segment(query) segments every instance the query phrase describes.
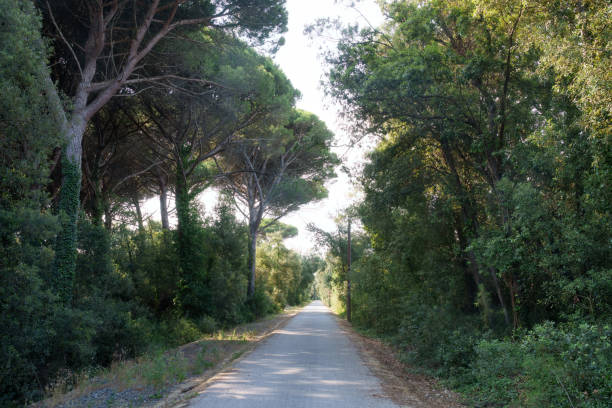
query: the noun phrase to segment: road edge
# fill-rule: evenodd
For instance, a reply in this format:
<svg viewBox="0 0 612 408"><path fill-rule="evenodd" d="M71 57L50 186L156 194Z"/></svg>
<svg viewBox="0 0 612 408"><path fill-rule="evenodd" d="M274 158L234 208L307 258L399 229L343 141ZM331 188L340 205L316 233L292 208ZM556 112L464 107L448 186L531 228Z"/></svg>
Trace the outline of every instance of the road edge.
<svg viewBox="0 0 612 408"><path fill-rule="evenodd" d="M330 309L331 313L335 318L340 328L347 336L358 352L359 356L364 364L370 371L371 375L377 378L384 394L378 397L389 399L401 407L422 408L466 408L459 402L460 396L456 393L451 391L442 386L435 378L411 372L409 367L397 359L397 350L379 339L367 336L356 331L352 324L339 316Z"/></svg>
<svg viewBox="0 0 612 408"><path fill-rule="evenodd" d="M152 408L183 408L188 406L190 400L205 391L219 376L232 368L237 363L249 355L254 350L277 331L283 328L289 321L303 310L305 305L285 313L285 314L278 323L245 345L243 349L239 351L240 355L237 357L231 356L218 363L215 367L202 374L175 386L173 390L159 402L152 406Z"/></svg>

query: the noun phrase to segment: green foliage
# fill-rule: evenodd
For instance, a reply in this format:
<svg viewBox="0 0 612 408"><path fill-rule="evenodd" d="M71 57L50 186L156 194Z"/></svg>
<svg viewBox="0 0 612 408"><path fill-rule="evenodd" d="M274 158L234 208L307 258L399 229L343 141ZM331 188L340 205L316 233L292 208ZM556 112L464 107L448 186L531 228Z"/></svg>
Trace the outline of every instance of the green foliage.
<svg viewBox="0 0 612 408"><path fill-rule="evenodd" d="M248 298L246 304L250 319L255 319L263 317L269 314L278 312L280 309L278 303L274 302L269 293L269 288L265 287L263 282L260 284L256 284L255 291L252 296Z"/></svg>
<svg viewBox="0 0 612 408"><path fill-rule="evenodd" d="M174 243L175 237L175 232L162 230L160 224L151 222L143 232L129 230L126 225L119 226L111 236L112 240L111 250L113 261L117 268L118 273L131 277L133 284L133 297L157 317L162 316L173 308L176 295L179 276L178 262Z"/></svg>
<svg viewBox="0 0 612 408"><path fill-rule="evenodd" d="M246 228L238 222L230 208L226 205L222 205L217 208L217 217L206 221L204 225L198 224L190 226L190 232L196 234L191 250L198 253L197 258L198 262L191 274L182 274L177 299L178 304L182 310L192 317L206 315L211 316L225 323L232 324L243 322L245 318L243 307L246 295L246 253L247 239ZM196 258L190 254L190 259Z"/></svg>
<svg viewBox="0 0 612 408"><path fill-rule="evenodd" d="M610 376L610 328L606 326L598 326L587 324L575 324L555 325L549 321L532 329L518 340L481 340L475 347L469 370L464 370L461 375L453 379L454 384L468 394L471 402L477 406L492 404L499 406L539 407L544 406L567 407L603 407L609 405L612 382Z"/></svg>
<svg viewBox="0 0 612 408"><path fill-rule="evenodd" d="M47 48L40 34L41 24L37 13L30 1L3 0L0 4L0 85L2 89L2 97L0 101L0 184L0 205L5 209L26 206L36 208L46 203L46 194L40 187L47 183L49 169L47 158L59 140L59 129L54 121L46 94L44 78L49 74L46 65Z"/></svg>
<svg viewBox="0 0 612 408"><path fill-rule="evenodd" d="M464 389L472 394L474 403L478 406L490 403L499 406L506 406L519 398L520 384L523 378L522 362L524 355L519 345L510 341L493 339L480 341L474 348L474 353L470 370L466 370L464 376L456 380L456 384L461 386L461 380L470 384Z"/></svg>
<svg viewBox="0 0 612 408"><path fill-rule="evenodd" d="M292 306L300 304L311 296L311 286L315 274L323 265L323 261L317 256L302 257L297 253L285 247L282 241L285 239L287 230L291 231L294 227L286 226L275 232L269 231L265 241L261 243L257 256L257 286L261 286L262 292L267 294L273 303L274 309L279 310L288 305Z"/></svg>
<svg viewBox="0 0 612 408"><path fill-rule="evenodd" d="M3 271L1 275L0 295L1 305L0 322L3 328L1 338L0 349L2 365L0 380L0 404L10 406L11 402L38 397L42 391L36 382L36 372L46 366L46 354L51 352L53 346L51 342L54 336L54 329L50 321L53 312L48 306L55 301L54 297L45 287L35 268L23 265L13 269L10 274Z"/></svg>
<svg viewBox="0 0 612 408"><path fill-rule="evenodd" d="M353 120L356 134L375 133L382 136L359 177L365 195L358 212L373 249L355 263L352 276L352 311L354 323L397 344L407 360L421 365L464 391L474 406L609 406L608 326L610 319L610 230L610 105L609 101L610 27L601 23L610 19L610 6L606 2L504 1L491 0L455 1L430 0L421 2L391 1L382 5L389 20L378 30L346 27L336 52L329 53L328 93L343 105L345 115ZM329 248L327 269L316 278L320 298L342 310L346 301L340 249Z"/></svg>
<svg viewBox="0 0 612 408"><path fill-rule="evenodd" d="M273 221L269 219L263 219L261 224L261 228L263 231L262 236L267 239L267 237L274 235L275 236L280 235L281 239L286 239L294 237L298 235L298 231L297 227L290 225L277 221Z"/></svg>
<svg viewBox="0 0 612 408"><path fill-rule="evenodd" d="M524 394L521 398L525 407L533 407L548 405L563 407L603 407L608 405L612 397L612 331L610 326L600 326L583 323L557 326L551 323L545 323L534 328L521 342L521 350L524 356L523 365L525 372L525 377L523 386Z"/></svg>
<svg viewBox="0 0 612 408"><path fill-rule="evenodd" d="M58 130L50 111L45 93L44 79L48 74L46 66L47 49L40 35L40 20L30 1L1 0L0 5L0 85L3 89L0 104L0 325L0 406L10 406L39 397L42 391L38 373L42 370L54 370L49 365L49 356L54 353L57 341L61 340L61 328L54 317L57 312L54 305L58 297L49 289L50 273L54 255L52 248L53 239L58 230L57 219L49 214L47 196L43 188L49 177L49 166L47 159L58 142Z"/></svg>

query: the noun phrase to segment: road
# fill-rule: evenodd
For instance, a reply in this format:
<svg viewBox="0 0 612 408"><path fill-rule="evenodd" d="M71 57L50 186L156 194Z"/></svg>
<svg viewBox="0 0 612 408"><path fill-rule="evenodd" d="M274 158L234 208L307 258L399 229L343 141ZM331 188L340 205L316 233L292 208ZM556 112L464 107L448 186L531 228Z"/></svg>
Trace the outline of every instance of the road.
<svg viewBox="0 0 612 408"><path fill-rule="evenodd" d="M207 389L191 401L190 408L308 408L313 407L354 408L358 407L393 408L399 406L380 396L382 392L379 382L362 362L355 348L339 327L329 309L317 300L307 306L282 329L278 330L254 351L234 365L230 371L219 375Z"/></svg>

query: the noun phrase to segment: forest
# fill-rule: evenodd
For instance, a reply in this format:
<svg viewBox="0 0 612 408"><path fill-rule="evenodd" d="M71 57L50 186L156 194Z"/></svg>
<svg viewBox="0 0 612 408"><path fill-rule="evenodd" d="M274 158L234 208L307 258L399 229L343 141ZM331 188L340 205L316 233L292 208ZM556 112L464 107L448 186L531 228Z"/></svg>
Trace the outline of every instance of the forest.
<svg viewBox="0 0 612 408"><path fill-rule="evenodd" d="M364 199L346 211L334 234L314 229L327 251L325 272L316 275L316 285L322 300L344 314L350 298L352 324L395 345L405 362L435 376L467 396L467 406L576 407L609 407L612 403L612 223L610 217L612 185L612 72L610 68L612 48L612 8L608 1L432 0L428 1L384 1L385 25L375 28L344 27L338 46L327 53L326 92L339 103L352 124L356 139L375 134L378 144L355 174ZM362 226L352 237L350 274L348 265L347 228L351 221ZM311 28L313 32L335 29L334 21L323 21Z"/></svg>
<svg viewBox="0 0 612 408"><path fill-rule="evenodd" d="M326 196L325 181L333 177L338 160L330 148L334 136L317 116L294 107L300 94L268 56L279 45L288 20L283 0L236 1L40 1L0 0L0 77L2 92L0 111L0 328L0 406L21 406L44 397L46 387L58 377L137 356L150 350L184 344L215 330L256 319L310 299L314 273L323 261L314 256L303 256L283 246L283 239L298 234L296 229L277 221L303 204ZM143 204L157 199L161 222L144 218ZM204 210L199 194L215 187L222 198Z"/></svg>
<svg viewBox="0 0 612 408"><path fill-rule="evenodd" d="M317 297L363 333L392 345L404 363L461 393L468 407L609 407L612 402L612 88L612 7L607 0L380 0L385 24L365 28L322 19L306 29L305 35L336 35L339 41L324 53L326 94L340 106L355 146L364 141L376 144L361 164L348 170L361 196L338 217L335 232L309 225L320 252L304 255L288 248L283 241L299 232L281 218L327 196L329 185L343 163L334 151L335 135L317 115L295 107L301 95L271 56L283 45L289 17L284 0L0 0L0 406L15 407L42 400L56 378L70 379L87 370L185 344L218 330L250 322ZM160 221L146 217L144 206L155 202ZM202 192L219 191L218 203L201 202Z"/></svg>

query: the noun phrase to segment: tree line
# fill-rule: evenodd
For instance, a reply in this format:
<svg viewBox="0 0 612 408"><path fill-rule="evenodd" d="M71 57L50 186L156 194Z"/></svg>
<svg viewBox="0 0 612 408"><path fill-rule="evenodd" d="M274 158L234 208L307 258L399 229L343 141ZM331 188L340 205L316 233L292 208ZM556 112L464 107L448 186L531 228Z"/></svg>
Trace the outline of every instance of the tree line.
<svg viewBox="0 0 612 408"><path fill-rule="evenodd" d="M328 248L325 270L316 276L319 297L340 311L346 310L348 279L352 284L352 315L354 323L397 344L404 361L424 367L463 393L472 406L607 407L612 399L612 351L611 342L612 294L610 197L612 174L611 133L610 4L604 1L498 1L494 0L444 1L384 1L385 25L375 28L344 27L338 47L327 54L327 92L343 106L345 115L353 121L356 138L368 133L377 135L379 142L356 177L365 197L339 222L337 234L317 233ZM354 239L352 276L347 276L346 218L361 223L362 230ZM312 29L330 29L327 21Z"/></svg>
<svg viewBox="0 0 612 408"><path fill-rule="evenodd" d="M221 0L217 1L141 0L0 0L0 79L3 91L0 100L0 327L0 405L16 406L42 398L46 386L60 375L69 377L88 367L105 366L118 359L130 358L156 347L169 347L188 342L216 329L249 321L310 298L313 278L322 261L316 257L304 257L284 247L282 240L298 232L278 220L304 203L326 197L325 181L332 177L339 159L330 151L333 135L317 116L294 107L300 93L267 55L280 47L288 19L283 0ZM211 215L204 215L199 195L214 186L222 197ZM158 197L161 222L146 219L142 204Z"/></svg>

